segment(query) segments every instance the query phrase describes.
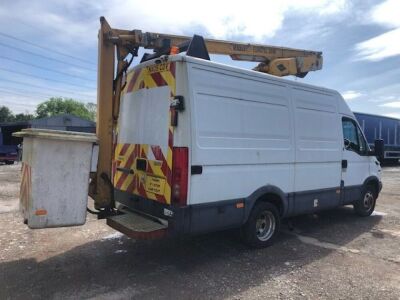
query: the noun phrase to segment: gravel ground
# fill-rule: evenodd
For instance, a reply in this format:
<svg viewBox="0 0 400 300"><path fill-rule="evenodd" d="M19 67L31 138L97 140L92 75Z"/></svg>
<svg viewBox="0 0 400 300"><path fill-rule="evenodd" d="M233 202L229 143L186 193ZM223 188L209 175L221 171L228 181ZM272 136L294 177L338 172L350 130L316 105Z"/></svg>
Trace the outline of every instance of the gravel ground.
<svg viewBox="0 0 400 300"><path fill-rule="evenodd" d="M241 244L235 230L177 240L137 241L127 238L105 225L104 221L89 216L86 225L78 227L38 230L30 230L24 225L18 213L19 165L10 166L0 165L0 260L0 299L155 299L267 299L400 299L400 167L385 168L383 172L384 188L379 198L374 216L366 218L356 217L348 207L315 215L308 215L292 219L295 230L290 232L283 225L283 232L273 247L260 250L251 250Z"/></svg>

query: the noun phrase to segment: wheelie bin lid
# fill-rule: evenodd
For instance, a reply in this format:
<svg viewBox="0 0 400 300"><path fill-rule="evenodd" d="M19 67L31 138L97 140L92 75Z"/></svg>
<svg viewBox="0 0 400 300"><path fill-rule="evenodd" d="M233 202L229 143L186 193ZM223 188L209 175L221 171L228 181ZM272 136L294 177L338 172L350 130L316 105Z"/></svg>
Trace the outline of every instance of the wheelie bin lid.
<svg viewBox="0 0 400 300"><path fill-rule="evenodd" d="M52 130L47 129L32 128L22 129L21 131L13 133L13 136L18 137L23 137L21 138L27 137L47 139L52 139L68 141L77 141L94 143L98 142L97 134L72 131Z"/></svg>

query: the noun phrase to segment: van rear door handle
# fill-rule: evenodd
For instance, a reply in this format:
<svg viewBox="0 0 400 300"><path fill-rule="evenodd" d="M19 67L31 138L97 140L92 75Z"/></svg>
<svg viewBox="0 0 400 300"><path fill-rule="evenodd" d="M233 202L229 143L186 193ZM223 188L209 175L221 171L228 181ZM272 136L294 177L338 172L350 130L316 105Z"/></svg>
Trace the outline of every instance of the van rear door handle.
<svg viewBox="0 0 400 300"><path fill-rule="evenodd" d="M131 169L127 168L117 167L117 170L121 172L130 174L134 174L134 171Z"/></svg>
<svg viewBox="0 0 400 300"><path fill-rule="evenodd" d="M342 160L341 164L343 169L346 169L348 165L348 161L346 160Z"/></svg>

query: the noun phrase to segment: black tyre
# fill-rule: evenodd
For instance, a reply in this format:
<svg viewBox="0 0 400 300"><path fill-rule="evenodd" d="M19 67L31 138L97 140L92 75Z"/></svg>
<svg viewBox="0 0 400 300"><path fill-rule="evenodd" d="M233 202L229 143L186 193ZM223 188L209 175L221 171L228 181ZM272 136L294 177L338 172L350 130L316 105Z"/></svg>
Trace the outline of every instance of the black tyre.
<svg viewBox="0 0 400 300"><path fill-rule="evenodd" d="M10 165L14 164L14 161L7 160L7 161L4 162L8 165Z"/></svg>
<svg viewBox="0 0 400 300"><path fill-rule="evenodd" d="M279 212L275 205L268 202L259 202L254 206L246 223L242 228L242 238L245 243L251 247L257 248L261 248L266 247L272 245L278 234L280 229L281 222Z"/></svg>
<svg viewBox="0 0 400 300"><path fill-rule="evenodd" d="M357 215L364 217L370 216L374 210L375 208L376 201L377 195L376 189L372 186L368 185L364 190L361 199L354 203L354 210Z"/></svg>

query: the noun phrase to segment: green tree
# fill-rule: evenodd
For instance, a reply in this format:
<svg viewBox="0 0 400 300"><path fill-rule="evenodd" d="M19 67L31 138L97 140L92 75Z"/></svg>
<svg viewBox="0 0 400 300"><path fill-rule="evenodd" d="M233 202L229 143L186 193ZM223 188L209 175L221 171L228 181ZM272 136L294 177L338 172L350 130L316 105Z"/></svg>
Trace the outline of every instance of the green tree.
<svg viewBox="0 0 400 300"><path fill-rule="evenodd" d="M14 116L12 112L8 107L4 106L0 106L0 123L3 122L9 122L14 120Z"/></svg>
<svg viewBox="0 0 400 300"><path fill-rule="evenodd" d="M93 120L93 114L86 108L85 104L70 98L53 97L49 99L49 100L39 104L36 109L36 114L37 118L41 118L51 116L63 114L70 114L89 120Z"/></svg>
<svg viewBox="0 0 400 300"><path fill-rule="evenodd" d="M91 118L92 121L96 121L97 113L97 105L94 103L93 103L90 102L85 105L87 110L89 111Z"/></svg>
<svg viewBox="0 0 400 300"><path fill-rule="evenodd" d="M34 115L27 113L18 113L20 114L16 114L14 118L15 121L28 121L34 119L35 117Z"/></svg>

